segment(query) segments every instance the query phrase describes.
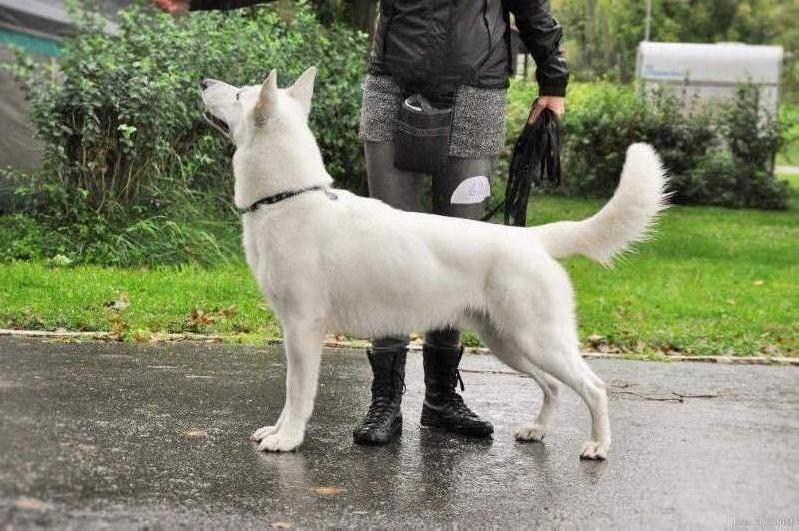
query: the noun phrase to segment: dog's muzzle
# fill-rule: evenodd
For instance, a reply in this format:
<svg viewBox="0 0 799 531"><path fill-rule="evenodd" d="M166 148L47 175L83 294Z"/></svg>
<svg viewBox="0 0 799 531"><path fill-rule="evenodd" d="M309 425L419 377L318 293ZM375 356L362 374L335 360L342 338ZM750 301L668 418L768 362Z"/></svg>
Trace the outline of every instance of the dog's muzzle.
<svg viewBox="0 0 799 531"><path fill-rule="evenodd" d="M205 110L203 114L204 118L213 126L219 130L226 135L230 135L230 129L227 123L210 113L209 111Z"/></svg>

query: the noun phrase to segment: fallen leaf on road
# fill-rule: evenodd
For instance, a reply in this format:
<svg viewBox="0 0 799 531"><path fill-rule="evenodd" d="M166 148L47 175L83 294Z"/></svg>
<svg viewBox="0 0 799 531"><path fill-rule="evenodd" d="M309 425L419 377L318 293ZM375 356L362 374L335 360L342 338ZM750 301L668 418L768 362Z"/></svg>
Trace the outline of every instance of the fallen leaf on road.
<svg viewBox="0 0 799 531"><path fill-rule="evenodd" d="M17 509L26 510L30 510L39 511L43 510L47 505L42 501L34 498L22 497L17 500L14 505Z"/></svg>
<svg viewBox="0 0 799 531"><path fill-rule="evenodd" d="M313 489L317 494L324 495L337 495L343 492L345 490L341 487L337 486L318 486Z"/></svg>
<svg viewBox="0 0 799 531"><path fill-rule="evenodd" d="M197 429L192 429L194 430L189 430L184 432L183 435L189 438L203 438L207 436L207 432L205 430Z"/></svg>

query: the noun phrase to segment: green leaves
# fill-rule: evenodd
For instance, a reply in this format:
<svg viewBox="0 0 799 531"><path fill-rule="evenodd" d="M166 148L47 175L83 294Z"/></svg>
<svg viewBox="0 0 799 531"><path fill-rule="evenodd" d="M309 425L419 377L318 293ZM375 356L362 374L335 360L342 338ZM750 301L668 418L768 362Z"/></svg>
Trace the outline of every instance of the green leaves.
<svg viewBox="0 0 799 531"><path fill-rule="evenodd" d="M343 28L323 28L308 7L299 6L289 22L284 22L271 7L258 8L258 17L247 16L246 10L197 13L177 18L153 10L134 7L120 12L118 35L112 36L103 31L108 22L99 15L81 9L78 3L71 4L79 33L66 41L60 65L61 83L41 84L48 72L22 55L13 70L29 87L46 86L30 90L33 121L46 145L46 170L44 175L89 191L89 204L108 213L118 204L124 207L151 202L153 191L172 188L162 181L185 181L187 163L197 173L188 182L204 185L204 191L228 197L229 154L225 139L198 142L205 129L197 80L212 76L238 85L260 83L271 68L277 68L287 83L311 64L322 63L312 126L319 135L321 146L333 174L345 186L360 188L363 180L356 126L359 111L365 37Z"/></svg>
<svg viewBox="0 0 799 531"><path fill-rule="evenodd" d="M717 105L686 114L681 103L665 90L644 97L634 86L600 82L589 84L574 84L569 95L570 104L565 123L564 185L560 191L573 196L610 196L616 188L627 148L631 143L643 141L655 145L668 170L675 203L706 204L734 207L787 208L788 187L773 177L771 163L778 145L779 131L774 120L758 112L758 92L756 87L745 85L740 88L738 96L730 105ZM509 140L515 139L518 124L523 123L532 94L515 86L510 91L512 102ZM514 113L519 108L526 113Z"/></svg>
<svg viewBox="0 0 799 531"><path fill-rule="evenodd" d="M300 4L285 21L271 6L255 7L257 16L249 16L250 10L199 12L177 18L149 8L133 7L119 12L117 34L106 34L107 20L75 1L70 4L78 32L65 40L56 76L52 65L39 63L20 53L14 64L4 66L25 84L33 122L45 146L44 169L36 175L39 200L30 202L30 210L72 244L71 256L83 260L129 264L192 259L210 246L207 232L185 228L194 224L167 226L167 220L183 219L195 211L207 220L236 221L231 205L230 142L213 132L204 122L198 80L209 76L238 85L260 84L271 68L280 70L281 83L288 84L310 65L317 65L319 73L311 123L332 176L343 186L364 191L365 175L357 131L367 37L343 27L323 28L310 8ZM165 240L163 247L147 243L148 226L140 220L147 220Z"/></svg>
<svg viewBox="0 0 799 531"><path fill-rule="evenodd" d="M780 44L786 48L786 55L781 92L796 97L799 90L799 37L799 3L794 0L661 0L652 2L651 40L662 42L745 42L751 44ZM617 81L630 81L634 76L637 45L645 38L646 3L639 0L558 0L552 3L556 16L563 24L567 41L565 45L573 75L585 80L593 80L603 75Z"/></svg>

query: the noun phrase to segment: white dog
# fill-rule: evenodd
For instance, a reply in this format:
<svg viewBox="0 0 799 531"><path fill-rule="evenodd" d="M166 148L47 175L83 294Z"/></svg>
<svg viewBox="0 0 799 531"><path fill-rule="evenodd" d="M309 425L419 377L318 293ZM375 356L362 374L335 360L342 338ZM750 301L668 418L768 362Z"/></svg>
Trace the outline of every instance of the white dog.
<svg viewBox="0 0 799 531"><path fill-rule="evenodd" d="M361 337L387 336L452 326L476 329L491 351L507 365L534 378L543 390L543 404L535 421L520 428L515 436L521 440L541 440L549 428L561 381L576 391L591 411L592 435L582 448L581 458L606 459L611 440L606 387L580 356L572 286L566 273L556 259L580 253L605 265L635 242L645 239L654 220L666 204L666 178L658 157L650 146L638 143L629 148L620 184L612 199L595 215L580 222L561 222L527 229L396 210L377 200L358 197L344 190L330 189L332 183L308 123L316 68L309 68L288 88L279 90L274 69L262 85L238 88L216 80L202 81L206 117L234 143L235 204L243 210L243 239L247 261L262 291L282 322L287 360L286 401L276 424L258 429L252 436L264 451L291 451L302 443L315 398L323 340L327 331L346 331Z"/></svg>

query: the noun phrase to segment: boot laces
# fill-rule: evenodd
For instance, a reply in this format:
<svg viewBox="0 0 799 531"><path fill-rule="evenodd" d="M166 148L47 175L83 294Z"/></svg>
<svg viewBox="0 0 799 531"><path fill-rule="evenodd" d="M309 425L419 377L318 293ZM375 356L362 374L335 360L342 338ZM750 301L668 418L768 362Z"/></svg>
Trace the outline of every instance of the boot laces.
<svg viewBox="0 0 799 531"><path fill-rule="evenodd" d="M371 404L364 420L363 425L372 427L384 424L391 410L390 405L391 401L385 397L378 397Z"/></svg>
<svg viewBox="0 0 799 531"><path fill-rule="evenodd" d="M458 393L453 391L450 402L454 407L457 413L465 417L473 418L477 418L477 416L465 403L462 397Z"/></svg>
<svg viewBox="0 0 799 531"><path fill-rule="evenodd" d="M454 371L455 373L455 378L460 385L461 391L462 392L466 391L465 390L465 386L460 373L459 369L456 368Z"/></svg>
<svg viewBox="0 0 799 531"><path fill-rule="evenodd" d="M448 389L448 400L455 410L459 415L474 418L478 418L476 414L466 405L461 395L457 391L458 383L460 386L461 392L465 392L465 386L459 370L455 368L452 375L452 387Z"/></svg>
<svg viewBox="0 0 799 531"><path fill-rule="evenodd" d="M383 380L374 380L373 387L373 398L362 425L371 427L383 425L392 411L392 404L394 401L394 390L401 387L400 393L404 395L406 387L405 383L398 378Z"/></svg>

